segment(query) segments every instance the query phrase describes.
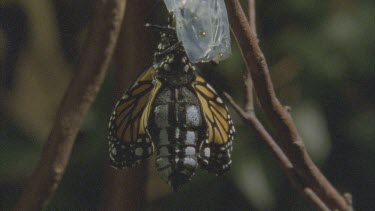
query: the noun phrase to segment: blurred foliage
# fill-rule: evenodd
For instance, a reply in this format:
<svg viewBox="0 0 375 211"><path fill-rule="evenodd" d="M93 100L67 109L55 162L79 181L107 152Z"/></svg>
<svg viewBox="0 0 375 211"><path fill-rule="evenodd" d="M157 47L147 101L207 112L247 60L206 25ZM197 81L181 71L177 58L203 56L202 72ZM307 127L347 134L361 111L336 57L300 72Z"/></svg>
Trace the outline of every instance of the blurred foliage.
<svg viewBox="0 0 375 211"><path fill-rule="evenodd" d="M282 1L257 1L257 25L260 44L266 56L278 96L283 103L292 107L292 114L311 155L339 191L352 193L355 209L360 210L373 210L375 206L375 102L375 70L374 52L375 48L375 3L371 0L351 1L347 0L313 1L286 0ZM7 1L0 3L0 61L1 65L0 104L0 210L8 210L13 207L23 187L39 158L42 146L51 127L57 107L76 67L80 48L93 7L91 1L56 0L52 1ZM201 171L180 192L157 198L158 193L168 186L155 184L160 182L156 175L150 177L147 199L167 210L183 209L216 210L312 210L298 193L294 190L271 154L232 110L235 122L238 130L234 146L232 171L224 177L216 177ZM114 74L111 70L98 97L90 111L78 136L70 164L56 193L47 210L90 210L99 208L102 202L106 159L106 130L107 120L113 105ZM245 68L238 50L233 42L233 56L217 66L205 65L201 67L208 80L221 92L225 90L241 102L243 97L242 72ZM149 171L156 171L151 166Z"/></svg>

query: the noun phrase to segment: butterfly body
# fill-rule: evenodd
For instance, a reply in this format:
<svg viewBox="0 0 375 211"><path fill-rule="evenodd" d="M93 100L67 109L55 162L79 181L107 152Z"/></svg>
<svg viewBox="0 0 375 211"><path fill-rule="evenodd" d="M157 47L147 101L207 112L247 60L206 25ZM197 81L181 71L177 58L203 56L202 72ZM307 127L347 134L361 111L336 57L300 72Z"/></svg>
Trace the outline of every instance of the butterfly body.
<svg viewBox="0 0 375 211"><path fill-rule="evenodd" d="M173 187L177 188L182 184L189 180L198 165L198 160L199 144L205 137L206 126L203 121L202 112L197 98L190 90L183 86L179 87L165 87L156 98L152 107L154 111L150 114L149 125L149 130L151 138L156 146L157 155L156 162L158 172L162 179L169 182Z"/></svg>
<svg viewBox="0 0 375 211"><path fill-rule="evenodd" d="M191 178L198 166L216 174L220 174L228 170L231 162L230 156L234 130L233 124L226 107L211 86L199 75L196 67L188 59L183 49L179 48L167 53L162 53L176 42L175 35L170 37L162 32L161 41L155 54L154 65L140 76L138 80L128 89L116 105L109 122L109 150L110 162L113 167L123 169L134 166L138 163L152 154L155 149L157 154L156 162L158 172L161 178L177 189Z"/></svg>

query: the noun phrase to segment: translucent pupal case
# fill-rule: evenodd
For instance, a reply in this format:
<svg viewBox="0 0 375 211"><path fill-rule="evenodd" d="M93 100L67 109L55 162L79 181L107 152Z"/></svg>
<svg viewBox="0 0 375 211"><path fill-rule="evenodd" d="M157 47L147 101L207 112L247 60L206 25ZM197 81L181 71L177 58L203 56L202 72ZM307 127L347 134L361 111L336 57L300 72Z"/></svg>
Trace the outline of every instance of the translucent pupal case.
<svg viewBox="0 0 375 211"><path fill-rule="evenodd" d="M229 57L231 53L230 31L227 14L227 11L223 0L164 0L168 10L174 14L176 22L176 30L179 41L182 41L185 50L191 62L195 63L200 62L206 62L213 61L217 62L225 59Z"/></svg>

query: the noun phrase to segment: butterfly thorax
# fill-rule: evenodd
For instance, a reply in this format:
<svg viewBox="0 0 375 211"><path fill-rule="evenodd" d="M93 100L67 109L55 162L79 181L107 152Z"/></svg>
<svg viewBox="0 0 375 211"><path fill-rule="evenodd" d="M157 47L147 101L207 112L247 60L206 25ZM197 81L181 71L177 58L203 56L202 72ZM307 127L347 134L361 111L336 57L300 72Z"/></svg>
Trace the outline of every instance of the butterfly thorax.
<svg viewBox="0 0 375 211"><path fill-rule="evenodd" d="M158 45L157 50L154 57L154 67L156 70L156 76L158 80L165 84L169 86L185 86L191 83L195 79L195 75L196 69L195 65L190 62L182 46L174 47L177 43L176 35L163 33L161 35L161 40Z"/></svg>

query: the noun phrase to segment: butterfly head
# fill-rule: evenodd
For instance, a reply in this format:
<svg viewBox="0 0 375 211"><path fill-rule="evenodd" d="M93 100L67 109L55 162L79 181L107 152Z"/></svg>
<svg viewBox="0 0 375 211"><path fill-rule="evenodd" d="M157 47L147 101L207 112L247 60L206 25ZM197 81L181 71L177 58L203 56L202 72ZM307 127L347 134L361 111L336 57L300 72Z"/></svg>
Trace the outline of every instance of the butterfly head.
<svg viewBox="0 0 375 211"><path fill-rule="evenodd" d="M182 86L186 85L194 80L195 76L196 68L194 64L190 63L186 55L178 52L174 52L166 55L158 62L154 64L156 71L157 78L166 84L173 86Z"/></svg>
<svg viewBox="0 0 375 211"><path fill-rule="evenodd" d="M196 69L195 65L190 62L184 50L182 45L178 42L176 34L174 30L169 31L164 31L160 33L161 35L160 42L154 55L154 67L155 67L158 79L164 83L173 86L182 86L187 84L194 80L195 76Z"/></svg>

